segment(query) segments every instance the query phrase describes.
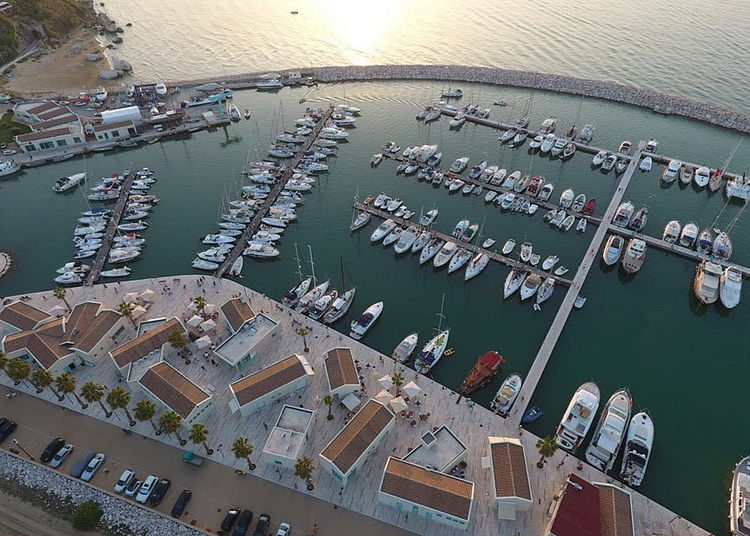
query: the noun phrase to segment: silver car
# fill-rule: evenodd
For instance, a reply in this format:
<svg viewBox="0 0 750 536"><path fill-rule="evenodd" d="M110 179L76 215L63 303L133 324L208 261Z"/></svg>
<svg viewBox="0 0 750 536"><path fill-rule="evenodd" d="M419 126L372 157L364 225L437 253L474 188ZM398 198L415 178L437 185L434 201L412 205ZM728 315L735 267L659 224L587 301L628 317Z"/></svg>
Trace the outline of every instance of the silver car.
<svg viewBox="0 0 750 536"><path fill-rule="evenodd" d="M106 459L106 455L103 453L97 453L94 457L89 463L84 470L80 478L85 481L90 481L96 473L104 463Z"/></svg>
<svg viewBox="0 0 750 536"><path fill-rule="evenodd" d="M68 443L63 446L55 455L49 463L50 467L56 468L60 466L71 452L74 450L74 446Z"/></svg>
<svg viewBox="0 0 750 536"><path fill-rule="evenodd" d="M119 494L125 492L132 480L135 479L135 471L128 469L123 472L121 476L114 486L114 491Z"/></svg>

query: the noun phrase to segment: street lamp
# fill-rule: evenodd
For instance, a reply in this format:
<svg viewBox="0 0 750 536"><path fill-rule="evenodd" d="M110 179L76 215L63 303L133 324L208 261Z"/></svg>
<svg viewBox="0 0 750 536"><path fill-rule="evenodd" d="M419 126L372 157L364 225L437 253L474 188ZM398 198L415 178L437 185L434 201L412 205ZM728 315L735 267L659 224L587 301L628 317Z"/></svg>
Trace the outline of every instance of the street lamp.
<svg viewBox="0 0 750 536"><path fill-rule="evenodd" d="M34 457L14 438L12 438L12 443L16 446L28 456L31 461L35 461Z"/></svg>

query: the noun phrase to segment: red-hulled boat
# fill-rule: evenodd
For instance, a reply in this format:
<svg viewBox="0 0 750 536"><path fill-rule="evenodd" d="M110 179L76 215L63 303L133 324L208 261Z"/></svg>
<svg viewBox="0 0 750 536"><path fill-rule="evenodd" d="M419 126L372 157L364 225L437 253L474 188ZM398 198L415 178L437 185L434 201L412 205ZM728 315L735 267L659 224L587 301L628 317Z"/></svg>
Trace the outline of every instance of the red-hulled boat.
<svg viewBox="0 0 750 536"><path fill-rule="evenodd" d="M583 214L591 215L594 212L596 204L596 200L592 198L592 199L588 201L585 205L583 209Z"/></svg>
<svg viewBox="0 0 750 536"><path fill-rule="evenodd" d="M507 363L507 360L495 351L489 351L482 355L463 381L461 387L462 392L468 394L475 390L484 386L496 375L499 370L501 365Z"/></svg>

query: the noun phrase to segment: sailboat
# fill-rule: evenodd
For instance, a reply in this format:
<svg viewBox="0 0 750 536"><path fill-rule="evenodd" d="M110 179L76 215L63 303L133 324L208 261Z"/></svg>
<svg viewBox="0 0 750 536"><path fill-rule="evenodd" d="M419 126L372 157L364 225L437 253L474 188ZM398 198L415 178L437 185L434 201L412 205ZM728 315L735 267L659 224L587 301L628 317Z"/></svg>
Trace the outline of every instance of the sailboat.
<svg viewBox="0 0 750 536"><path fill-rule="evenodd" d="M445 295L443 294L441 305L441 310L438 315L440 320L437 329L437 335L431 339L422 349L416 358L415 367L418 372L422 374L427 374L437 363L443 355L447 347L451 328L441 331L441 327L444 316L444 301Z"/></svg>
<svg viewBox="0 0 750 536"><path fill-rule="evenodd" d="M332 324L344 316L352 304L356 293L356 287L354 287L335 298L323 318L323 322L326 324ZM340 261L342 290L345 287L344 268L343 259L342 257Z"/></svg>

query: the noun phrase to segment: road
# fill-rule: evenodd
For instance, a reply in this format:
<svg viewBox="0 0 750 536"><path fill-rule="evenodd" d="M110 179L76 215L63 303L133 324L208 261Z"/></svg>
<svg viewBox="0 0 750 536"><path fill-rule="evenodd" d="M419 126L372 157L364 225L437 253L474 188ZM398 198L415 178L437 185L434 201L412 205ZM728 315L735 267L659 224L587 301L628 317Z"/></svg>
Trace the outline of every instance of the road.
<svg viewBox="0 0 750 536"><path fill-rule="evenodd" d="M413 534L374 519L333 505L305 494L251 475L239 476L230 467L208 461L200 468L182 462L182 451L142 436L125 434L118 426L126 422L123 416L111 425L21 393L11 401L6 398L7 388L0 385L0 415L16 421L19 429L13 435L25 449L37 458L49 442L55 437L59 436L74 444L76 449L62 467L62 471L68 471L76 459L87 449L108 454L105 466L94 477L92 484L109 492L124 469L133 468L141 479L150 474L170 478L173 484L157 510L167 515L181 490L187 488L193 491L193 498L181 520L215 533L228 508L235 506L252 510L256 520L260 513L269 513L274 531L280 521L290 522L296 534L312 533L316 523L319 536L350 534L355 530L358 536L403 536ZM7 439L1 447L7 449L13 445ZM230 457L229 445L222 448ZM0 524L0 534L5 534Z"/></svg>

